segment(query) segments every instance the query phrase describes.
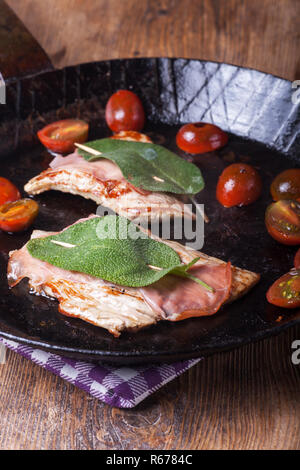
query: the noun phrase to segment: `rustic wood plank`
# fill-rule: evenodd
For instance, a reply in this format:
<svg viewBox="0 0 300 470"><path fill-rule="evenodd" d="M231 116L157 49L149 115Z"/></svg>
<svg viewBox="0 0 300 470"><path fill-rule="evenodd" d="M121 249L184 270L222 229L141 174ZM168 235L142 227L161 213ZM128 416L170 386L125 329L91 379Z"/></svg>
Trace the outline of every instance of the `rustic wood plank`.
<svg viewBox="0 0 300 470"><path fill-rule="evenodd" d="M6 0L24 22L34 36L50 56L54 65L58 67L89 61L115 58L163 56L206 59L250 67L287 78L291 80L298 78L300 66L299 55L299 30L300 2L293 0L207 0L125 0L85 0L83 5L82 0L21 0Z"/></svg>
<svg viewBox="0 0 300 470"><path fill-rule="evenodd" d="M0 449L190 449L300 449L299 395L300 379L300 367L291 363L292 342L300 337L300 328L295 327L277 337L208 358L131 410L121 410L107 406L66 382L14 353L8 352L7 365L0 365Z"/></svg>

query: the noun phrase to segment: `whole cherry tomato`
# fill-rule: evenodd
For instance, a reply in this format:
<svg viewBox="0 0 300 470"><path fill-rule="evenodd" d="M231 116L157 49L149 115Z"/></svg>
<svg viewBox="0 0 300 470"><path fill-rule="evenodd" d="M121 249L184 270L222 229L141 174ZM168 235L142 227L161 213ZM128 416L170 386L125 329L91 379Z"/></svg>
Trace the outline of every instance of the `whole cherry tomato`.
<svg viewBox="0 0 300 470"><path fill-rule="evenodd" d="M300 198L300 169L289 169L282 172L278 175L276 177L273 181L270 188L272 197L275 201L283 199L296 199Z"/></svg>
<svg viewBox="0 0 300 470"><path fill-rule="evenodd" d="M288 245L295 245L300 244L300 203L292 200L281 200L269 205L266 211L265 218L266 227L270 235L279 242Z"/></svg>
<svg viewBox="0 0 300 470"><path fill-rule="evenodd" d="M296 253L294 260L294 266L296 269L300 269L300 247Z"/></svg>
<svg viewBox="0 0 300 470"><path fill-rule="evenodd" d="M282 276L277 280L273 284L269 289L266 294L268 302L277 306L287 308L295 308L300 307L300 269L291 269L288 273Z"/></svg>
<svg viewBox="0 0 300 470"><path fill-rule="evenodd" d="M75 148L74 143L83 143L87 140L88 136L89 125L84 121L76 119L64 119L66 120L57 121L46 126L37 133L39 139L46 148L56 153L63 153L63 154L72 152Z"/></svg>
<svg viewBox="0 0 300 470"><path fill-rule="evenodd" d="M212 124L201 122L184 124L179 130L176 136L176 143L179 148L184 151L191 154L200 154L212 151L224 146L228 141L228 137L226 133L218 127Z"/></svg>
<svg viewBox="0 0 300 470"><path fill-rule="evenodd" d="M30 199L22 199L10 203L6 203L0 206L0 229L7 232L19 232L27 229L33 222L38 214L39 208L38 204L34 200Z"/></svg>
<svg viewBox="0 0 300 470"><path fill-rule="evenodd" d="M114 132L127 131L139 131L144 127L145 117L143 106L138 96L129 90L119 90L110 97L106 105L105 116L108 127Z"/></svg>
<svg viewBox="0 0 300 470"><path fill-rule="evenodd" d="M12 202L18 200L21 196L19 191L16 186L7 179L3 177L0 177L0 205L1 205L7 202Z"/></svg>
<svg viewBox="0 0 300 470"><path fill-rule="evenodd" d="M216 195L217 199L224 207L241 206L250 204L257 200L261 193L262 187L262 182L259 174L255 168L247 164L241 163L234 163L225 168L219 178L217 186Z"/></svg>
<svg viewBox="0 0 300 470"><path fill-rule="evenodd" d="M122 131L118 133L117 133L110 137L112 139L120 140L131 141L146 143L152 143L152 140L145 134L140 133L136 131Z"/></svg>

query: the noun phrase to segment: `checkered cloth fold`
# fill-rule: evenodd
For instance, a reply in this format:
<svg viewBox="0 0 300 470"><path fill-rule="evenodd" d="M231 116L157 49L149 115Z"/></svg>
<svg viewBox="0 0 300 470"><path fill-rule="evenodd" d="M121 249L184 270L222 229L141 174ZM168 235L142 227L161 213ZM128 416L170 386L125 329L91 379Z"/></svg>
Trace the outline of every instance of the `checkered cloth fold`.
<svg viewBox="0 0 300 470"><path fill-rule="evenodd" d="M0 344L18 353L49 371L50 371L85 391L109 405L120 408L132 408L161 387L181 374L201 360L195 359L187 360L170 364L162 364L135 366L128 367L109 365L97 365L63 357L52 353L37 349L0 337Z"/></svg>

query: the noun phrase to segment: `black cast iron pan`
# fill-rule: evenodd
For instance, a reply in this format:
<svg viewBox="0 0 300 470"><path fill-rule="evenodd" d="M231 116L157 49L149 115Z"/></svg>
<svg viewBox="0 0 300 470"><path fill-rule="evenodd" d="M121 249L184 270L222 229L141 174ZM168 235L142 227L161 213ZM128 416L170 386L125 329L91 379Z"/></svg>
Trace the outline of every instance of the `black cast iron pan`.
<svg viewBox="0 0 300 470"><path fill-rule="evenodd" d="M6 267L9 251L20 247L29 239L30 231L19 235L0 234L0 335L77 359L115 362L120 364L178 360L183 358L203 356L242 345L275 334L300 321L300 311L279 309L267 303L264 293L274 280L291 268L296 249L278 244L267 234L264 223L265 208L271 201L269 189L273 177L284 169L299 166L299 105L293 103L291 83L270 75L230 65L194 60L156 58L120 60L91 63L48 72L25 78L7 80L7 104L0 106L0 155L1 175L9 178L21 188L27 180L47 167L51 157L37 141L35 132L46 123L68 117L79 117L91 122L91 138L109 136L104 117L104 107L109 96L118 89L127 88L137 93L143 101L147 117L146 131L154 140L178 152L175 143L176 131L183 122L206 121L216 123L230 134L228 145L221 150L202 156L197 160L206 181L206 188L198 197L198 202L204 202L211 221L205 228L204 252L261 274L261 282L243 298L225 307L213 317L192 319L173 324L164 322L134 334L123 333L118 340L104 330L78 320L65 317L58 312L56 301L29 295L26 280L10 291L6 281ZM215 192L218 176L226 165L237 161L249 162L258 169L263 179L264 189L260 200L248 207L225 209L216 202ZM97 205L80 197L52 191L36 197L42 209L34 225L35 229L58 230L95 211Z"/></svg>

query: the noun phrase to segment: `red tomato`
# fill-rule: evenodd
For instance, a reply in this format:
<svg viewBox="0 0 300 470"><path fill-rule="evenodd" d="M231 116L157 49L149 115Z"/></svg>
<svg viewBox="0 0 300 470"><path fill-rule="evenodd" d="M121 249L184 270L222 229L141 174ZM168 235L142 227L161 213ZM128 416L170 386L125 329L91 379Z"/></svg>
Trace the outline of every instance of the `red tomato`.
<svg viewBox="0 0 300 470"><path fill-rule="evenodd" d="M52 123L46 126L37 133L38 137L44 146L50 150L57 153L69 153L75 150L74 143L82 143L86 142L88 135L89 125L84 121L76 119L66 119Z"/></svg>
<svg viewBox="0 0 300 470"><path fill-rule="evenodd" d="M145 119L145 115L142 103L141 102L137 95L130 91L126 90L119 90L111 96L106 105L105 116L108 127L114 132L127 131L139 131L144 127Z"/></svg>
<svg viewBox="0 0 300 470"><path fill-rule="evenodd" d="M19 191L16 186L7 179L3 177L0 177L0 205L1 205L7 202L12 202L18 200L21 196Z"/></svg>
<svg viewBox="0 0 300 470"><path fill-rule="evenodd" d="M270 188L272 197L276 201L283 199L295 199L297 200L300 196L300 169L289 169L284 171L278 175L276 177L273 181Z"/></svg>
<svg viewBox="0 0 300 470"><path fill-rule="evenodd" d="M298 251L296 253L294 260L294 266L296 269L300 269L300 249L298 249Z"/></svg>
<svg viewBox="0 0 300 470"><path fill-rule="evenodd" d="M21 199L14 202L4 204L0 206L0 229L7 232L19 232L27 229L33 222L37 215L39 210L39 206L34 200L30 199Z"/></svg>
<svg viewBox="0 0 300 470"><path fill-rule="evenodd" d="M228 137L226 133L218 127L212 124L201 122L191 123L185 125L180 128L176 136L176 143L179 148L184 151L191 154L200 154L212 151L224 146L228 142Z"/></svg>
<svg viewBox="0 0 300 470"><path fill-rule="evenodd" d="M269 205L266 211L265 218L266 227L270 235L279 242L288 245L295 245L300 244L300 203L292 200L281 200Z"/></svg>
<svg viewBox="0 0 300 470"><path fill-rule="evenodd" d="M261 193L262 188L262 184L260 176L256 169L247 164L241 163L234 163L225 168L219 178L217 186L216 195L219 202L225 207L240 206L247 205L257 200Z"/></svg>
<svg viewBox="0 0 300 470"><path fill-rule="evenodd" d="M293 308L300 307L300 269L292 269L292 270L275 281L272 286L268 290L266 295L268 302L277 306L287 308Z"/></svg>
<svg viewBox="0 0 300 470"><path fill-rule="evenodd" d="M133 141L147 143L152 143L152 140L147 135L140 133L136 131L122 131L118 133L117 133L110 137L112 139L129 141Z"/></svg>

